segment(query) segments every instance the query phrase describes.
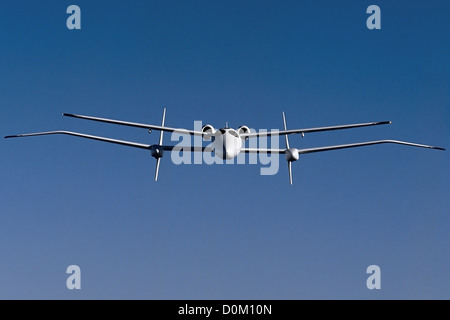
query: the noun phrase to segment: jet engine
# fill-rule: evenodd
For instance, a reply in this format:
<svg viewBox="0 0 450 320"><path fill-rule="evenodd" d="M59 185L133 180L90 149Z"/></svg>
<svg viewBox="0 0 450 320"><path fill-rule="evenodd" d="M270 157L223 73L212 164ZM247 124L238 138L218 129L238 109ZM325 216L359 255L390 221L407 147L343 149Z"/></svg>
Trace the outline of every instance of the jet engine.
<svg viewBox="0 0 450 320"><path fill-rule="evenodd" d="M207 124L202 127L202 132L206 134L203 137L204 140L211 140L211 138L214 134L216 130L215 129L212 125Z"/></svg>
<svg viewBox="0 0 450 320"><path fill-rule="evenodd" d="M240 126L237 130L237 131L239 135L244 134L250 133L250 129L246 126ZM248 139L247 137L246 139Z"/></svg>

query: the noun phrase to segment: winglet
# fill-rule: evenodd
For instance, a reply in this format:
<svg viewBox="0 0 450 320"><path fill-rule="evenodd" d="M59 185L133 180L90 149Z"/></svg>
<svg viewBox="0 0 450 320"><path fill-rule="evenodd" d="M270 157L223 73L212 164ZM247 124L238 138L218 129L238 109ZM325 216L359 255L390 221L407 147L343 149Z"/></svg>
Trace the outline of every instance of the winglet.
<svg viewBox="0 0 450 320"><path fill-rule="evenodd" d="M78 116L74 114L65 113L61 114L64 116L78 118Z"/></svg>
<svg viewBox="0 0 450 320"><path fill-rule="evenodd" d="M10 135L3 137L6 139L10 138L23 137L23 135Z"/></svg>

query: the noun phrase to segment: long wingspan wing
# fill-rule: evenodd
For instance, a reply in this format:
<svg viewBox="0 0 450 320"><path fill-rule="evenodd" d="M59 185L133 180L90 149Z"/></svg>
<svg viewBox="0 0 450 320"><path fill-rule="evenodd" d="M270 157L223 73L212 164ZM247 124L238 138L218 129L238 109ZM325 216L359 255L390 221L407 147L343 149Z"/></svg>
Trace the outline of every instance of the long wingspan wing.
<svg viewBox="0 0 450 320"><path fill-rule="evenodd" d="M441 150L445 150L445 148L420 144L401 141L395 140L376 140L378 141L373 141L358 143L339 145L330 146L313 148L302 149L298 149L299 154L313 153L318 152L350 148L365 146L379 144L388 143L405 145L409 146L425 148ZM270 149L248 148L242 148L240 152L251 153L275 153L282 154L286 153L286 149Z"/></svg>
<svg viewBox="0 0 450 320"><path fill-rule="evenodd" d="M270 154L272 153L277 154L284 154L286 151L286 149L269 149L251 148L243 148L242 147L241 152L248 153L263 153Z"/></svg>
<svg viewBox="0 0 450 320"><path fill-rule="evenodd" d="M380 140L376 141L373 141L358 143L339 145L322 147L302 149L298 150L299 154L303 154L310 153L326 151L357 147L386 143L400 144L416 147L427 148L432 149L445 150L444 148L432 146L413 143L401 141L393 140Z"/></svg>
<svg viewBox="0 0 450 320"><path fill-rule="evenodd" d="M180 128L174 128L163 126L154 125L138 123L110 119L79 115L73 114L63 113L63 116L89 120L101 122L121 125L141 128L155 130L170 132L186 133L186 134L202 136L205 134L200 131L189 130Z"/></svg>
<svg viewBox="0 0 450 320"><path fill-rule="evenodd" d="M106 142L122 145L144 149L150 149L153 147L161 147L164 151L168 151L199 152L211 152L214 150L210 147L201 147L179 146L150 145L120 140L114 139L96 136L67 131L51 131L49 132L43 132L26 134L14 135L5 136L4 138L12 138L25 137L45 135L60 134L70 135L84 138Z"/></svg>
<svg viewBox="0 0 450 320"><path fill-rule="evenodd" d="M332 126L301 129L284 130L272 132L268 131L269 132L262 132L258 133L258 132L253 133L241 134L241 138L247 138L265 136L276 135L280 135L301 134L314 132L327 131L345 129L355 128L362 127L378 125L391 124L391 121L383 121L379 122L364 123L344 125Z"/></svg>
<svg viewBox="0 0 450 320"><path fill-rule="evenodd" d="M75 136L89 139L112 143L122 145L138 148L145 149L151 149L151 145L144 144L126 141L108 138L90 135L67 131L51 131L49 132L44 132L25 134L5 136L5 138L27 137L32 136L48 135L55 134L62 134Z"/></svg>
<svg viewBox="0 0 450 320"><path fill-rule="evenodd" d="M197 147L185 146L181 146L177 145L175 146L162 146L163 150L166 151L174 152L178 152L182 151L183 152L212 152L213 150L213 148L209 147L203 147L199 146Z"/></svg>

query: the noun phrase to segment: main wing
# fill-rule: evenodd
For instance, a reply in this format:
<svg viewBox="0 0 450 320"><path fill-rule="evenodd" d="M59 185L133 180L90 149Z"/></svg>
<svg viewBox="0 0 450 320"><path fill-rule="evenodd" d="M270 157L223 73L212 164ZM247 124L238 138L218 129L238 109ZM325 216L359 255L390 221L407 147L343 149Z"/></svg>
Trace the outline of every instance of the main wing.
<svg viewBox="0 0 450 320"><path fill-rule="evenodd" d="M282 154L286 153L286 149L276 149L258 148L241 148L241 150L239 151L246 153L253 153L274 154Z"/></svg>
<svg viewBox="0 0 450 320"><path fill-rule="evenodd" d="M49 135L58 134L69 135L83 138L105 142L122 145L143 149L150 150L155 147L159 147L166 151L171 151L180 152L178 151L187 152L210 152L213 150L209 147L202 147L176 146L151 145L133 142L103 137L90 135L67 131L51 131L47 132L42 132L25 134L13 135L5 136L6 139L10 138L14 138L36 136Z"/></svg>
<svg viewBox="0 0 450 320"><path fill-rule="evenodd" d="M388 143L405 145L409 146L441 150L445 150L445 148L414 143L402 141L394 140L376 140L378 141L373 141L357 143L338 145L321 147L301 149L297 149L299 154L303 154L319 152L349 148L359 147L380 144ZM249 148L242 148L240 152L249 153L261 153L268 154L266 153L282 154L286 153L287 149L271 149Z"/></svg>
<svg viewBox="0 0 450 320"><path fill-rule="evenodd" d="M121 125L141 128L162 131L171 132L184 133L199 136L203 136L204 134L203 132L179 128L175 128L163 126L154 125L139 123L103 118L95 117L80 115L73 114L63 113L63 117L64 116L95 121L101 122Z"/></svg>
<svg viewBox="0 0 450 320"><path fill-rule="evenodd" d="M59 134L70 135L90 139L95 140L112 143L122 145L138 148L145 149L151 149L151 145L144 144L126 141L96 136L67 131L50 131L48 132L42 132L25 134L4 136L7 138L11 138L24 137L37 136L46 135Z"/></svg>
<svg viewBox="0 0 450 320"><path fill-rule="evenodd" d="M271 131L265 132L258 132L243 134L239 135L243 138L259 137L264 136L279 135L302 134L314 132L327 131L355 128L370 126L390 124L393 123L390 121L382 121L378 122L374 122L342 125L334 126L320 127L300 129L285 130L270 132Z"/></svg>
<svg viewBox="0 0 450 320"><path fill-rule="evenodd" d="M409 146L441 150L446 150L443 148L439 147L420 144L414 143L395 140L376 140L378 141L373 141L357 143L350 144L338 145L322 147L302 149L298 149L298 154L303 154L319 152L334 150L349 148L359 147L371 145L388 143L405 145Z"/></svg>

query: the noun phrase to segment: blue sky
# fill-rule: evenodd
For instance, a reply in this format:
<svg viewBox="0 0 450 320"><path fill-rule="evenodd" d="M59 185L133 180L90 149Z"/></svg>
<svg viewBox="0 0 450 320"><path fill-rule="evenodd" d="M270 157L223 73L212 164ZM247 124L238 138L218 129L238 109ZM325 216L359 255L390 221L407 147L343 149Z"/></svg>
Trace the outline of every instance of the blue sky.
<svg viewBox="0 0 450 320"><path fill-rule="evenodd" d="M385 145L305 155L293 164L294 186L289 185L285 160L280 157L280 172L273 176L259 176L259 165L173 165L168 154L163 158L158 184L153 181L155 161L146 151L66 136L52 136L0 141L0 299L347 299L450 299L450 253L449 152ZM391 119L392 125L290 137L291 144L300 148L392 138L449 148L450 75L448 34L450 6L448 1L237 1L77 1L12 1L0 4L0 135L63 129L152 144L158 141L158 133L61 117L63 111L159 125L163 106L167 106L167 126L193 128L194 119L220 127L228 121L233 128L245 124L253 128L282 128L281 110L286 112L289 129ZM81 266L82 290L70 292L66 287L66 267L73 264ZM82 30L66 29L66 8L73 3L81 6ZM366 289L366 268L373 263L381 267L382 290ZM366 8L373 3L381 7L381 30L366 29Z"/></svg>

